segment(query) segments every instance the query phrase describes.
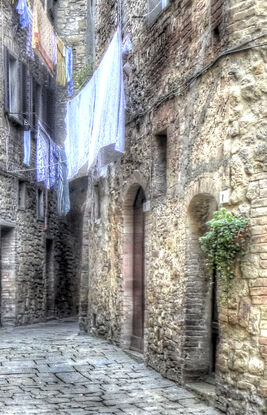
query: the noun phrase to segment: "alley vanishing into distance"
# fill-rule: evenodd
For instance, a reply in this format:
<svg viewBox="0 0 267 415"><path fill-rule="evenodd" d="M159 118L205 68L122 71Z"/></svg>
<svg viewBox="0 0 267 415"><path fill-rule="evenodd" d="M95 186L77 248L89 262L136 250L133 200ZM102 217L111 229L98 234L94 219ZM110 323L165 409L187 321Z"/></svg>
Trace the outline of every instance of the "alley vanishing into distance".
<svg viewBox="0 0 267 415"><path fill-rule="evenodd" d="M214 409L208 407L190 392L165 379L161 375L145 366L118 348L101 339L78 335L78 324L72 320L65 320L60 322L56 321L24 327L20 327L0 330L1 335L0 350L1 355L0 378L0 415L59 414L83 415L88 414L125 414L132 415L145 414L170 415L174 414L197 415L215 415L220 413Z"/></svg>

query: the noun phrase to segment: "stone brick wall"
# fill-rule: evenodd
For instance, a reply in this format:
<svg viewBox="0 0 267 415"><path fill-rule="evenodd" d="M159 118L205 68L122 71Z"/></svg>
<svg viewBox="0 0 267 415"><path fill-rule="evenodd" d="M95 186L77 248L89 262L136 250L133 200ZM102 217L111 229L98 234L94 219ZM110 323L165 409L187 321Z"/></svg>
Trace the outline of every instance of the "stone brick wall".
<svg viewBox="0 0 267 415"><path fill-rule="evenodd" d="M47 303L48 299L48 289L45 272L46 252L46 242L47 238L53 241L54 250L53 255L54 279L54 292L55 302L54 315L64 316L73 314L77 308L72 293L75 278L73 278L76 265L73 253L73 238L65 219L59 218L56 212L56 196L54 191L49 191L48 200L48 230L44 231L44 221L37 219L37 189L41 188L36 182L34 169L36 150L34 133L32 137L31 144L32 148L30 165L31 171L25 172L26 166L22 164L23 156L23 130L19 127L13 125L4 115L4 71L0 71L0 213L0 225L2 232L1 244L2 248L1 271L1 281L9 286L3 290L2 295L9 295L10 308L12 316L5 318L2 312L2 324L24 324L44 320L48 317ZM47 69L36 55L33 61L26 56L25 47L25 41L26 31L19 28L17 15L10 1L2 0L0 8L0 31L2 42L18 59L27 64L34 78L42 84L48 85L49 75ZM18 193L19 181L25 182L26 188L26 208L20 209L18 205ZM12 251L12 274L6 279L5 264L9 261L8 250ZM0 55L0 64L3 68L3 56L1 48ZM7 235L13 235L14 240L10 241ZM6 300L2 300L2 305L7 304Z"/></svg>
<svg viewBox="0 0 267 415"><path fill-rule="evenodd" d="M211 299L212 283L205 267L198 241L205 222L216 208L223 206L250 219L253 235L249 251L236 269L236 274L227 303L223 303L224 288L219 285L217 291L219 314L219 342L216 355L216 405L228 414L263 414L265 409L266 387L266 295L265 291L266 211L266 129L264 112L266 95L266 49L249 47L267 41L262 34L266 15L265 1L207 1L173 1L159 15L152 25L148 25L146 19L133 18L147 13L146 1L140 0L133 2L125 0L123 4L123 33L129 33L134 48L124 62L128 66L125 78L127 93L127 109L126 150L121 162L109 166L104 177L98 178L92 173L89 178L85 218L90 228L83 233L85 237L81 291L83 302L81 309L81 328L103 336L124 347L129 347L133 314L132 245L131 238L132 208L137 190L141 185L148 201L145 214L145 317L144 354L146 363L159 371L165 376L182 384L195 379L203 379L211 371ZM118 2L97 0L96 5L96 61L102 56L118 21ZM157 140L161 134L167 135L166 192L158 192L159 174L162 170L162 159ZM100 190L101 218L94 217L95 194L93 189L96 182ZM249 49L235 53L228 53L217 59L220 53L240 45ZM229 190L230 198L227 203L221 204L220 197L223 190ZM199 76L200 70L208 65L207 69Z"/></svg>

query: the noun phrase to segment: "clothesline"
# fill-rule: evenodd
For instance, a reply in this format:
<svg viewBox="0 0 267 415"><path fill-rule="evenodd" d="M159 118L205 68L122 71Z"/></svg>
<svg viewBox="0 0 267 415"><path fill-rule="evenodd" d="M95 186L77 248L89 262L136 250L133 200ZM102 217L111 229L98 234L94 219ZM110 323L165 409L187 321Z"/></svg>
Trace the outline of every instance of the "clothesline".
<svg viewBox="0 0 267 415"><path fill-rule="evenodd" d="M67 87L68 95L72 97L73 91L73 82L72 78L73 62L72 49L64 44L58 35L48 17L47 13L40 0L35 0L33 6L33 11L29 1L25 0L18 0L16 7L16 10L19 16L20 25L23 30L27 28L26 45L26 53L30 59L34 59L34 51L42 60L53 77L54 73L55 65L57 65L57 73L56 82L63 87Z"/></svg>
<svg viewBox="0 0 267 415"><path fill-rule="evenodd" d="M118 28L115 33L98 67L91 78L83 89L67 104L66 123L66 135L65 148L68 164L68 175L69 179L74 177L82 167L87 166L88 170L94 162L98 161L100 167L111 161L117 160L118 155L124 152L124 116L125 104L123 80L122 57L122 45L120 28Z"/></svg>
<svg viewBox="0 0 267 415"><path fill-rule="evenodd" d="M24 172L35 171L39 168L36 167L34 168L23 169L13 170L7 170L8 173L17 173ZM61 161L57 163L49 164L45 166L43 166L43 168L47 168L47 169L51 167L53 167L57 165L66 163L68 161L66 160L62 161Z"/></svg>

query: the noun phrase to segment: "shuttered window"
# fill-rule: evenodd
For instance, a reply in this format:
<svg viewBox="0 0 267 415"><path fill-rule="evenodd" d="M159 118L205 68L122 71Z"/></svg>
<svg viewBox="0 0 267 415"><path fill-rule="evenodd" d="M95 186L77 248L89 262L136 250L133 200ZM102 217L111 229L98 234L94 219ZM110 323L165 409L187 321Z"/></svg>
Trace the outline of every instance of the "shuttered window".
<svg viewBox="0 0 267 415"><path fill-rule="evenodd" d="M33 80L33 111L34 115L33 119L33 123L36 130L38 121L42 123L50 136L54 136L55 126L55 94L54 90L41 85L37 81Z"/></svg>
<svg viewBox="0 0 267 415"><path fill-rule="evenodd" d="M169 4L171 0L148 0L148 13L147 20L148 18L148 23L152 24L156 19L159 13Z"/></svg>
<svg viewBox="0 0 267 415"><path fill-rule="evenodd" d="M5 103L5 112L11 121L27 130L33 128L33 80L28 68L27 65L21 62L13 56L6 47L4 50L4 62L5 72L4 76L5 84L5 95L4 99Z"/></svg>
<svg viewBox="0 0 267 415"><path fill-rule="evenodd" d="M5 83L5 112L14 123L24 126L23 111L23 67L22 63L11 54L7 48L5 48L4 51Z"/></svg>

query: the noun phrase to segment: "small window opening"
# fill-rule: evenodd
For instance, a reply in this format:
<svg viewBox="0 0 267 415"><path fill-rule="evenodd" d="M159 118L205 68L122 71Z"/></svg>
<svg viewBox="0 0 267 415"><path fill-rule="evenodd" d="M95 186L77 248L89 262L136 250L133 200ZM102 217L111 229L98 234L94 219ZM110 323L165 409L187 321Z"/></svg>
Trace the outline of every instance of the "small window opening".
<svg viewBox="0 0 267 415"><path fill-rule="evenodd" d="M41 220L45 219L44 218L44 191L42 189L38 189L37 196L37 218Z"/></svg>
<svg viewBox="0 0 267 415"><path fill-rule="evenodd" d="M155 21L157 17L162 10L169 5L170 1L171 0L149 0L148 3L148 14L147 19L148 17L148 22L151 24Z"/></svg>
<svg viewBox="0 0 267 415"><path fill-rule="evenodd" d="M94 187L94 214L95 220L96 220L100 219L101 215L101 209L100 192L100 188L99 184L95 184Z"/></svg>
<svg viewBox="0 0 267 415"><path fill-rule="evenodd" d="M220 36L220 29L218 24L213 30L213 33L216 40L219 40Z"/></svg>
<svg viewBox="0 0 267 415"><path fill-rule="evenodd" d="M156 136L155 141L154 155L153 162L153 193L154 197L162 196L162 195L166 194L167 186L167 133L161 133Z"/></svg>
<svg viewBox="0 0 267 415"><path fill-rule="evenodd" d="M26 207L26 183L23 181L19 181L18 192L18 208L24 210Z"/></svg>
<svg viewBox="0 0 267 415"><path fill-rule="evenodd" d="M94 313L93 312L92 319L92 324L93 328L96 328L97 315Z"/></svg>

